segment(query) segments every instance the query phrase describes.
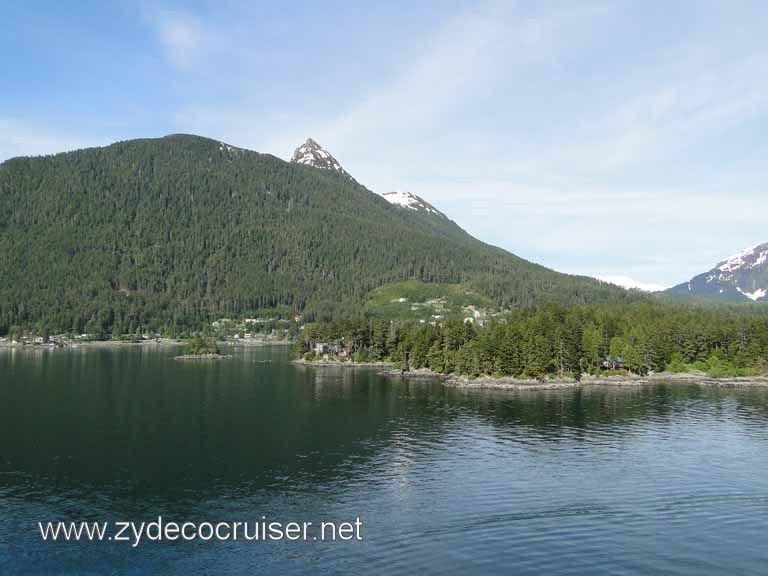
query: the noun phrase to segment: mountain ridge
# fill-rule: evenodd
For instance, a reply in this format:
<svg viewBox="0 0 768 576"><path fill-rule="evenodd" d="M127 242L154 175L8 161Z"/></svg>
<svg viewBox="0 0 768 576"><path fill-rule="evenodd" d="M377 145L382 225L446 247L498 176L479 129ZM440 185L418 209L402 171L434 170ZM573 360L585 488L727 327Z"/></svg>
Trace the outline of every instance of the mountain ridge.
<svg viewBox="0 0 768 576"><path fill-rule="evenodd" d="M667 290L666 293L676 295L688 295L694 297L715 300L737 302L768 302L768 243L763 243L748 248L719 262L711 269Z"/></svg>
<svg viewBox="0 0 768 576"><path fill-rule="evenodd" d="M292 163L304 165L337 172L345 175L351 177L347 171L343 168L337 159L310 137L304 143L297 147L290 161Z"/></svg>
<svg viewBox="0 0 768 576"><path fill-rule="evenodd" d="M453 223L425 212L395 206L338 170L321 170L195 135L175 134L163 138L128 140L106 146L45 156L16 158L0 163L0 334L14 325L45 324L57 330L129 331L142 327L182 330L216 318L276 309L320 319L361 313L370 290L386 284L410 279L431 283L466 284L504 307L527 307L546 302L575 303L625 302L634 296L586 277L563 275L474 238Z"/></svg>
<svg viewBox="0 0 768 576"><path fill-rule="evenodd" d="M405 192L393 191L377 194L394 206L420 213L426 225L450 234L467 234L459 226L431 204L416 194ZM338 160L326 149L310 137L295 150L289 162L342 174L357 182L342 166Z"/></svg>

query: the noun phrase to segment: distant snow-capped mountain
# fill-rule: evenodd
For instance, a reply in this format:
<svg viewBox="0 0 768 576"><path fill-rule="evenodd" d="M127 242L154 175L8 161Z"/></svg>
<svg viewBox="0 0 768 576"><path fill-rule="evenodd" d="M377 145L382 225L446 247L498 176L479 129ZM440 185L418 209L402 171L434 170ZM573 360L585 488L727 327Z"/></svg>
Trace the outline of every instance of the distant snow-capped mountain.
<svg viewBox="0 0 768 576"><path fill-rule="evenodd" d="M768 301L768 242L747 249L718 263L714 268L668 290L669 293L677 294L686 293L692 296L731 301L747 301L764 302Z"/></svg>
<svg viewBox="0 0 768 576"><path fill-rule="evenodd" d="M610 276L596 275L595 278L601 281L619 286L626 289L634 289L646 292L657 292L662 291L666 288L661 285L657 284L642 282L627 276Z"/></svg>

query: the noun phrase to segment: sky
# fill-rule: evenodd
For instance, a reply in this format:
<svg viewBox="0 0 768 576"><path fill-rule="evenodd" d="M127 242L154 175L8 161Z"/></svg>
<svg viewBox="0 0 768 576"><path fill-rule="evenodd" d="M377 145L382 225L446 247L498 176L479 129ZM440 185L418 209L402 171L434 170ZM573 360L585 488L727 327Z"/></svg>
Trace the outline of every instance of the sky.
<svg viewBox="0 0 768 576"><path fill-rule="evenodd" d="M320 142L359 181L375 192L408 191L422 196L479 239L563 272L628 279L659 287L681 283L746 247L767 241L768 123L768 3L737 1L534 2L388 1L259 2L255 1L163 2L81 0L77 2L9 2L4 5L0 50L0 161L14 156L44 154L178 132L198 134L287 159L308 136Z"/></svg>

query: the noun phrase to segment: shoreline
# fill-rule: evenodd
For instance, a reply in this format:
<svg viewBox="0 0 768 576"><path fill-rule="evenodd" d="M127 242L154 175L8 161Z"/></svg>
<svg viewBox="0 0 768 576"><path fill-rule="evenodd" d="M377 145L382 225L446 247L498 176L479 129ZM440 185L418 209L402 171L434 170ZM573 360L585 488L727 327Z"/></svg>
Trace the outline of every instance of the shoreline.
<svg viewBox="0 0 768 576"><path fill-rule="evenodd" d="M315 360L295 359L291 361L293 364L300 365L320 367L331 367L336 366L348 368L390 368L394 366L394 363L381 361L377 362L360 362L331 360Z"/></svg>
<svg viewBox="0 0 768 576"><path fill-rule="evenodd" d="M732 378L713 378L702 372L659 372L641 376L631 374L624 376L591 376L585 373L579 381L574 378L548 378L540 380L523 379L506 376L496 378L486 375L471 378L454 374L442 374L426 368L405 371L394 369L394 362L358 362L334 360L311 360L297 359L291 363L307 366L337 366L343 368L385 368L376 374L390 378L401 378L411 380L434 380L455 388L464 388L494 390L555 390L596 386L613 386L617 387L652 386L659 384L689 384L727 388L741 387L759 387L768 386L768 376L740 376Z"/></svg>
<svg viewBox="0 0 768 576"><path fill-rule="evenodd" d="M64 348L92 347L95 348L115 348L125 346L171 347L176 346L184 346L185 342L178 340L167 338L134 341L128 340L124 341L118 340L99 340L80 342L66 340Z"/></svg>
<svg viewBox="0 0 768 576"><path fill-rule="evenodd" d="M57 345L46 343L0 342L0 348L27 349L57 349L80 348L116 348L126 346L171 347L172 346L184 346L186 342L167 338L162 338L158 339L142 340L137 341L127 340L57 340L61 345Z"/></svg>
<svg viewBox="0 0 768 576"><path fill-rule="evenodd" d="M621 376L597 376L583 375L579 382L574 378L549 378L540 380L520 379L513 377L495 377L484 375L474 378L452 374L445 374L434 372L427 368L405 371L393 369L394 363L387 362L369 363L358 363L338 361L318 361L292 360L294 364L317 366L338 366L348 368L390 368L376 373L389 378L398 378L414 380L429 380L438 381L447 386L459 388L503 390L540 390L577 388L594 386L635 387L663 384L687 384L716 387L768 387L768 375L721 378L712 378L703 373L690 372L682 373L672 373L668 372L654 373L644 376L633 375Z"/></svg>
<svg viewBox="0 0 768 576"><path fill-rule="evenodd" d="M221 340L217 341L217 344L225 346L240 347L244 348L253 347L259 347L275 345L281 346L294 344L289 340L255 340L240 339L238 340Z"/></svg>
<svg viewBox="0 0 768 576"><path fill-rule="evenodd" d="M57 349L80 348L98 348L141 347L171 347L186 346L186 341L167 338L155 338L144 340L71 340L67 339L57 340L61 345L55 345L48 343L28 343L4 341L0 341L0 349ZM286 340L264 341L263 340L252 342L240 340L222 340L216 343L220 345L243 348L270 346L274 345L279 346L292 345L291 341Z"/></svg>
<svg viewBox="0 0 768 576"><path fill-rule="evenodd" d="M405 371L394 369L394 362L374 362L358 363L350 361L328 360L313 360L295 359L292 364L321 367L364 368L383 368L377 374L390 378L399 378L413 380L429 380L438 381L449 387L472 389L505 390L536 390L571 389L595 386L624 387L638 387L662 384L683 384L716 387L768 387L768 375L724 378L713 378L702 372L673 373L669 372L652 373L645 376L634 375L618 376L593 376L584 374L579 382L574 377L564 378L549 378L540 380L515 378L507 376L495 378L487 375L471 378L454 374L445 374L434 372L427 368Z"/></svg>
<svg viewBox="0 0 768 576"><path fill-rule="evenodd" d="M422 369L412 372L388 371L380 372L383 376L422 379L431 379L441 381L444 385L457 388L499 390L535 390L572 389L595 386L624 387L638 387L662 384L683 384L726 388L741 387L768 387L768 376L735 377L718 379L710 377L703 373L673 373L663 372L640 376L635 375L599 377L584 375L579 382L574 378L556 378L540 380L520 379L512 377L494 378L486 375L473 378L435 373L427 369Z"/></svg>
<svg viewBox="0 0 768 576"><path fill-rule="evenodd" d="M216 361L225 360L231 358L231 355L224 355L216 353L212 353L208 354L191 354L175 356L173 360L186 361L190 361L188 360L196 361L200 360L205 361Z"/></svg>

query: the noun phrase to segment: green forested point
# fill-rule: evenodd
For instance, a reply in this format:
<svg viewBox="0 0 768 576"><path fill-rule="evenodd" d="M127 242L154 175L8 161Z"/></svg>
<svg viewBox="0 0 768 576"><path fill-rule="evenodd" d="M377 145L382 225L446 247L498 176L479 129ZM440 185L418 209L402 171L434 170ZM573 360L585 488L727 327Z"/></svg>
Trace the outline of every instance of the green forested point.
<svg viewBox="0 0 768 576"><path fill-rule="evenodd" d="M369 292L383 285L410 279L426 283L469 285L501 308L524 308L551 301L566 304L630 302L642 297L588 278L560 274L474 239L450 221L394 206L344 175L296 164L196 136L174 135L163 138L127 141L104 147L34 158L15 158L0 165L0 335L12 329L93 334L97 336L146 333L189 334L217 319L255 316L257 310L287 308L311 321L364 313Z"/></svg>
<svg viewBox="0 0 768 576"><path fill-rule="evenodd" d="M427 323L355 318L305 326L296 347L296 354L314 356L319 353L369 361L388 360L407 370L427 368L439 373L453 373L472 376L487 375L529 378L607 373L605 362L610 357L610 369L615 373L616 358L621 358L620 369L642 375L649 372L701 370L715 377L748 375L765 372L768 367L768 310L764 308L723 307L711 309L651 303L637 303L627 305L571 306L548 304L532 309L510 311L501 318L489 318L483 326L461 321Z"/></svg>

